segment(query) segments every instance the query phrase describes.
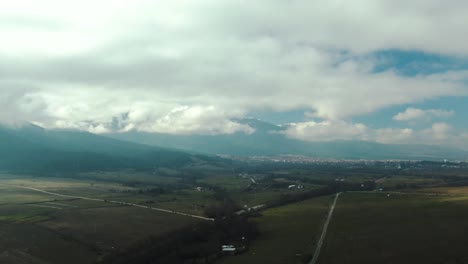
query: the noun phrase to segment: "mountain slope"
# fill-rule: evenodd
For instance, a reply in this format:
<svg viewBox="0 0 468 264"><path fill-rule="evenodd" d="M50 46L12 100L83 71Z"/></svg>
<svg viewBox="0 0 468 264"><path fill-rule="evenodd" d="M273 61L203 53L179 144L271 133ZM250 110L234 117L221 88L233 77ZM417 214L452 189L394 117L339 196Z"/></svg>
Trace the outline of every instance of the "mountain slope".
<svg viewBox="0 0 468 264"><path fill-rule="evenodd" d="M18 128L0 127L0 170L19 171L75 171L98 170L108 170L128 168L143 169L158 167L173 167L182 166L196 160L210 161L209 157L194 155L178 151L132 143L96 135L90 133L74 131L49 131L33 125L26 125Z"/></svg>
<svg viewBox="0 0 468 264"><path fill-rule="evenodd" d="M310 156L320 158L343 159L399 159L432 160L453 159L464 160L468 155L465 151L446 147L423 145L408 145L382 144L373 142L359 141L306 142L286 137L281 131L285 130L287 126L278 126L256 119L240 119L235 121L251 126L257 130L253 134L237 133L226 135L175 135L156 133L133 132L108 134L109 137L150 145L155 145L210 154L220 154L245 156L254 155L263 155L267 156L289 154Z"/></svg>

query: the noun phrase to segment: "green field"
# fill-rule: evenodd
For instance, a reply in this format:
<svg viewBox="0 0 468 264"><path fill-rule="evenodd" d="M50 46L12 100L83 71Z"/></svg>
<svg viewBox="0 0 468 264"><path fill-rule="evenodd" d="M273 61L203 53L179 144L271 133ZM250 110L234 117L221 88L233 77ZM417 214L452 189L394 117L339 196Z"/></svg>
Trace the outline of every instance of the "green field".
<svg viewBox="0 0 468 264"><path fill-rule="evenodd" d="M104 172L90 172L79 174L78 178L84 179L88 178L92 181L101 181L108 182L110 181L122 183L134 183L157 184L172 184L177 182L181 179L178 176L178 174L166 176L156 175L146 173L130 172Z"/></svg>
<svg viewBox="0 0 468 264"><path fill-rule="evenodd" d="M385 189L390 188L394 189L395 188L407 188L412 186L416 186L420 188L423 187L427 187L441 185L445 183L442 179L422 178L407 176L393 176L388 178L382 179L378 181L378 186Z"/></svg>
<svg viewBox="0 0 468 264"><path fill-rule="evenodd" d="M468 186L462 186L458 187L442 187L426 188L417 190L418 192L425 193L445 194L448 195L468 195Z"/></svg>
<svg viewBox="0 0 468 264"><path fill-rule="evenodd" d="M256 191L246 192L234 191L230 193L230 194L233 199L234 200L239 204L243 206L247 205L247 207L250 207L267 203L267 202L272 201L279 198L283 192L275 191Z"/></svg>
<svg viewBox="0 0 468 264"><path fill-rule="evenodd" d="M252 182L249 178L244 178L228 175L230 176L215 176L205 177L202 179L198 180L198 182L213 185L231 190L236 190L244 189L249 186Z"/></svg>
<svg viewBox="0 0 468 264"><path fill-rule="evenodd" d="M403 263L468 263L468 254L465 247L468 243L468 238L464 234L468 227L468 187L446 187L451 183L463 183L464 176L456 175L446 177L391 176L351 173L340 175L333 173L321 175L302 173L277 173L273 177L257 176L258 183L253 184L249 178L213 173L208 175L185 178L187 174L176 174L169 176L173 171L165 170L164 176L130 172L103 173L99 172L83 175L83 179L71 178L0 175L0 263L39 264L91 264L106 255L124 251L151 236L157 239L173 231L182 229L200 220L195 218L110 202L115 201L131 203L201 216L205 215L205 209L225 203L229 199L240 207L250 207L276 201L326 186L319 184L336 183L353 186L364 180L377 180L377 190L383 187L383 191L345 192L339 198L318 263L342 264L351 263ZM324 196L264 210L260 215L249 219L258 225L259 236L250 241L249 250L234 256L226 256L217 260L217 264L254 263L307 263L311 258L332 200L332 196ZM29 187L69 196L57 196L21 187ZM289 188L289 184L302 184L304 188ZM81 199L76 196L101 199L97 200Z"/></svg>
<svg viewBox="0 0 468 264"><path fill-rule="evenodd" d="M87 245L94 246L103 251L122 249L148 236L157 236L185 226L196 221L191 218L139 208L126 206L115 206L109 207L79 209L58 210L51 213L51 219L40 223L39 225L68 237L75 239Z"/></svg>
<svg viewBox="0 0 468 264"><path fill-rule="evenodd" d="M0 174L0 184L21 186L25 186L53 192L57 192L61 194L70 195L96 197L103 197L114 196L116 192L111 192L111 190L121 191L132 190L135 189L118 183L112 182L97 181L85 179L81 180L77 179L61 178L37 177L20 176L16 177L8 176L10 177L2 177ZM2 197L12 191L16 196L21 189L6 188L5 186L0 186L3 190ZM45 196L41 193L27 190L22 190L23 193L29 193L34 196ZM24 194L20 195L25 199ZM4 200L2 199L1 205Z"/></svg>
<svg viewBox="0 0 468 264"><path fill-rule="evenodd" d="M87 246L72 240L67 239L48 229L32 224L17 223L13 224L0 221L0 263L11 264L46 264L56 263L83 264L94 263L97 257L97 253Z"/></svg>
<svg viewBox="0 0 468 264"><path fill-rule="evenodd" d="M307 259L313 251L317 239L333 197L327 196L308 200L297 203L270 209L264 211L261 217L254 219L258 224L261 233L260 237L252 242L250 248L246 253L234 256L228 256L219 261L220 264L251 263L265 263L278 264L289 263L287 264L301 263L303 259Z"/></svg>
<svg viewBox="0 0 468 264"><path fill-rule="evenodd" d="M150 236L159 236L191 224L199 220L189 217L129 206L123 206L111 203L56 196L14 186L31 187L67 195L74 195L95 198L110 198L130 202L144 201L149 198L162 200L150 206L166 204L168 209L174 210L181 209L188 211L193 208L192 204L202 200L204 193L189 190L176 200L170 197L146 197L127 191L133 188L110 182L53 178L17 177L3 175L0 179L0 187L0 263L39 264L61 264L65 263L78 264L89 264L94 263L103 255L113 251L123 249Z"/></svg>
<svg viewBox="0 0 468 264"><path fill-rule="evenodd" d="M351 263L373 264L378 263L386 264L395 263L427 263L468 263L468 252L466 248L468 238L465 231L468 230L468 197L458 197L412 194L393 194L389 196L385 193L344 193L339 199L318 263L342 264Z"/></svg>

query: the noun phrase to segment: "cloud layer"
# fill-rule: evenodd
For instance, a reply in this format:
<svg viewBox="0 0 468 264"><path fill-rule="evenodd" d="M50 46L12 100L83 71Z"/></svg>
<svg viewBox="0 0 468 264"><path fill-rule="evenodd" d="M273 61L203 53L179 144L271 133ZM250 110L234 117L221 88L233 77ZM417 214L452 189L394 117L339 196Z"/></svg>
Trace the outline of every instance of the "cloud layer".
<svg viewBox="0 0 468 264"><path fill-rule="evenodd" d="M433 118L447 118L452 116L456 113L452 110L434 109L430 109L424 110L416 108L407 108L404 112L400 112L392 118L397 121L404 121L425 120L429 120Z"/></svg>
<svg viewBox="0 0 468 264"><path fill-rule="evenodd" d="M349 118L378 111L395 105L410 104L444 96L467 96L468 71L461 70L414 76L402 76L392 69L375 73L375 68L383 62L372 53L390 49L413 50L462 57L468 56L466 17L467 3L463 1L440 2L435 0L423 1L389 1L379 0L341 1L272 0L247 3L232 0L160 1L93 1L87 0L76 2L50 0L38 1L2 1L0 13L0 84L1 122L31 121L49 128L76 128L98 133L131 130L183 134L217 134L252 131L250 127L231 121L254 111L280 112L304 109L320 121L298 125L291 135L300 138L317 138L326 140L355 137L362 134L368 125L349 123ZM395 120L410 120L413 109L395 116ZM342 135L334 136L326 131L332 128L341 130ZM439 115L425 111L422 115Z"/></svg>
<svg viewBox="0 0 468 264"><path fill-rule="evenodd" d="M383 128L375 129L360 123L348 123L343 121L335 122L325 121L323 122L306 122L292 125L288 127L284 133L288 137L301 140L313 142L320 141L347 140L372 141L387 144L418 144L441 145L449 146L464 149L468 149L467 134L456 130L450 125L446 123L433 123L428 127L423 129L403 128Z"/></svg>

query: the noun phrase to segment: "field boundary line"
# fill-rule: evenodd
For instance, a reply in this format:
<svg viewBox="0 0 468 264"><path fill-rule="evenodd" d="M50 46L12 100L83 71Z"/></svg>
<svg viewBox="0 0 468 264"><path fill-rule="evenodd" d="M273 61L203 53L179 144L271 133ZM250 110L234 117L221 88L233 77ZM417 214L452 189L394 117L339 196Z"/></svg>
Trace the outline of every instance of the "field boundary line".
<svg viewBox="0 0 468 264"><path fill-rule="evenodd" d="M321 235L315 249L312 260L308 263L311 264L316 264L317 261L321 251L322 246L326 236L327 230L333 214L337 201L341 192L337 193L331 206L326 220L323 227Z"/></svg>
<svg viewBox="0 0 468 264"><path fill-rule="evenodd" d="M46 208L50 208L60 210L62 210L62 208L58 207L45 205L33 204L27 204L30 206L37 207Z"/></svg>
<svg viewBox="0 0 468 264"><path fill-rule="evenodd" d="M1 186L5 186L9 187L25 189L34 191L59 197L79 199L93 201L109 203L137 207L152 210L168 213L184 216L195 218L208 221L214 221L214 218L211 218L195 215L170 210L154 207L147 206L133 203L126 202L116 201L105 199L93 198L81 196L67 195L52 192L31 187L16 185L4 184L0 183Z"/></svg>

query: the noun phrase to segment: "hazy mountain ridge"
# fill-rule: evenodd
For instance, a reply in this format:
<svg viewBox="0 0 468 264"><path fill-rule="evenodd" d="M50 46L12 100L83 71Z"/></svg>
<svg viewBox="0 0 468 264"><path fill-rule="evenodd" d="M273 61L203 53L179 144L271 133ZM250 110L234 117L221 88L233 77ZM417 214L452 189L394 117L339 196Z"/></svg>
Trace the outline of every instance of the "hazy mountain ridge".
<svg viewBox="0 0 468 264"><path fill-rule="evenodd" d="M245 156L254 155L275 155L290 154L303 155L321 158L356 159L401 159L434 160L450 159L455 160L464 160L468 157L468 153L462 150L446 147L430 145L418 145L384 144L374 142L360 141L307 142L289 138L280 131L287 129L287 125L279 126L257 119L250 118L234 120L237 122L248 125L255 129L255 133L247 134L239 132L227 135L175 135L156 133L134 132L107 134L111 137L123 140L146 144L210 154L220 154Z"/></svg>
<svg viewBox="0 0 468 264"><path fill-rule="evenodd" d="M28 171L65 171L108 170L129 168L142 169L163 166L171 167L186 165L195 159L210 160L209 157L194 155L178 151L128 142L79 131L55 130L47 130L31 124L13 128L0 126L0 170Z"/></svg>

